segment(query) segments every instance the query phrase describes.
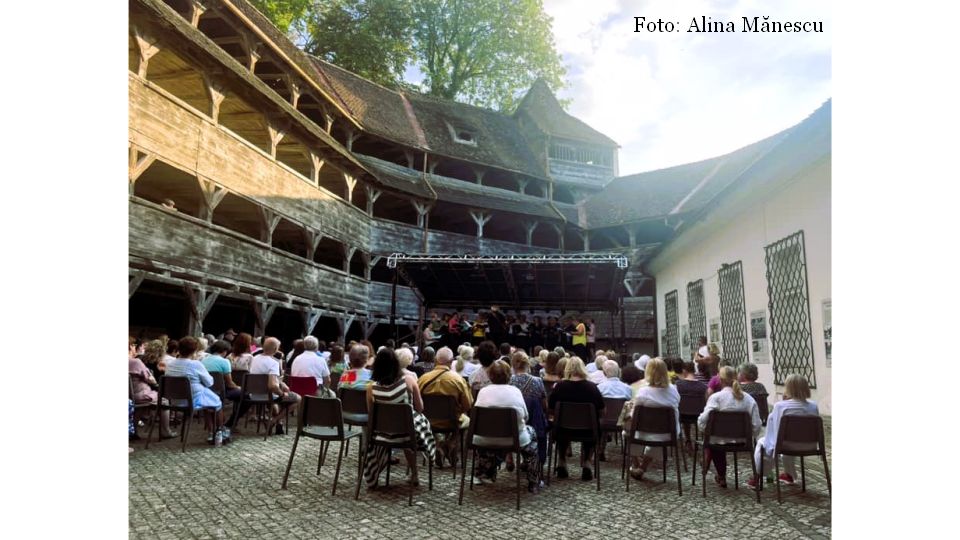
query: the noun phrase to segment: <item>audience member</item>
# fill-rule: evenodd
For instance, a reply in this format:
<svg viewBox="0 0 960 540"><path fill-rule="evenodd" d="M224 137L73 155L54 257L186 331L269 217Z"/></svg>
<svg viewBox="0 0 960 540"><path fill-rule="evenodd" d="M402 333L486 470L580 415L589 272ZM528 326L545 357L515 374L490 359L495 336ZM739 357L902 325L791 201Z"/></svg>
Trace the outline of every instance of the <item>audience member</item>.
<svg viewBox="0 0 960 540"><path fill-rule="evenodd" d="M588 381L583 361L575 357L569 360L565 367L564 379L556 384L551 393L548 400L549 410L556 410L556 404L560 402L593 403L598 423L604 409L604 401L596 385ZM555 471L558 478L568 478L568 473L566 463L567 451L571 443L564 435L559 435L557 440L558 450L558 464ZM581 446L581 464L582 470L581 479L587 481L593 479L593 472L589 465L591 463L595 442L583 442ZM576 433L576 435L585 435L585 433Z"/></svg>
<svg viewBox="0 0 960 540"><path fill-rule="evenodd" d="M606 360L603 365L604 381L598 384L598 389L603 397L633 399L632 388L628 385L620 380L621 369L615 360Z"/></svg>
<svg viewBox="0 0 960 540"><path fill-rule="evenodd" d="M598 385L604 382L606 378L604 371L604 366L608 359L604 354L598 354L595 359L595 361L589 364L594 367L594 371L588 374L588 380ZM615 360L614 363L616 365Z"/></svg>
<svg viewBox="0 0 960 540"><path fill-rule="evenodd" d="M315 336L310 335L303 339L301 347L304 351L294 358L291 364L290 371L290 375L296 377L314 377L318 388L316 393L317 397L323 395L323 387L329 388L330 384L330 373L328 362L318 353L319 341Z"/></svg>
<svg viewBox="0 0 960 540"><path fill-rule="evenodd" d="M227 342L223 340L218 340L213 343L209 349L209 353L201 362L209 373L222 373L224 381L224 390L225 398L233 401L233 411L237 410L242 397L242 389L236 382L232 380L232 371L230 363L225 356L231 349L231 345ZM231 437L231 429L225 426L223 429L223 439L228 441Z"/></svg>
<svg viewBox="0 0 960 540"><path fill-rule="evenodd" d="M754 440L759 437L762 426L757 404L751 396L743 392L736 378L737 374L736 370L729 366L723 366L719 371L720 390L710 395L703 410L698 419L698 426L703 432L712 411L744 411L750 414ZM726 475L726 454L722 452L713 452L708 447L707 451L715 467L716 472L714 480L722 488L727 488ZM711 442L721 443L734 441L716 437L712 437Z"/></svg>
<svg viewBox="0 0 960 540"><path fill-rule="evenodd" d="M354 388L365 389L371 380L372 371L366 367L369 362L369 349L365 346L361 344L355 344L349 351L349 363L350 369L344 371L340 378L339 385L340 388Z"/></svg>
<svg viewBox="0 0 960 540"><path fill-rule="evenodd" d="M456 361L451 369L465 379L468 379L480 367L474 356L475 348L465 344L458 348L459 353Z"/></svg>
<svg viewBox="0 0 960 540"><path fill-rule="evenodd" d="M133 383L133 402L157 404L158 394L153 387L157 386L157 382L153 374L141 360L136 357L136 340L130 336L128 351L128 371ZM171 432L168 410L163 410L160 414L160 428L161 438L170 438L178 435ZM131 433L131 439L135 440L139 438L134 429Z"/></svg>
<svg viewBox="0 0 960 540"><path fill-rule="evenodd" d="M472 391L476 392L490 383L487 372L487 368L498 358L498 351L496 345L491 340L484 340L478 346L476 352L476 357L480 364L481 369L477 369L469 376L468 380Z"/></svg>
<svg viewBox="0 0 960 540"><path fill-rule="evenodd" d="M527 424L533 427L538 439L538 452L541 464L546 458L546 433L548 424L547 417L547 398L545 388L541 379L529 373L531 365L526 353L522 351L517 351L510 357L514 373L510 380L510 384L518 388L523 396L529 416Z"/></svg>
<svg viewBox="0 0 960 540"><path fill-rule="evenodd" d="M760 470L762 457L764 470L773 471L772 459L779 431L779 423L784 415L793 414L819 415L819 410L816 402L810 400L811 393L807 379L799 374L790 374L785 381L784 399L776 403L767 420L766 430L762 439L757 442L754 457L757 469ZM795 457L784 455L783 459L784 471L777 480L791 486L795 481L796 474L795 463ZM758 478L754 476L747 481L747 485L752 488L757 488Z"/></svg>
<svg viewBox="0 0 960 540"><path fill-rule="evenodd" d="M450 367L453 360L453 352L447 347L442 347L436 354L434 368L419 379L418 386L422 395L440 395L451 396L455 398L460 429L466 430L469 425L469 412L473 404L472 394L464 378L454 373ZM449 461L450 465L456 467L459 455L459 438L448 434L436 442L438 450L435 459L438 466L442 466L444 456ZM448 429L452 427L449 421L439 420L431 422L431 426L436 429Z"/></svg>
<svg viewBox="0 0 960 540"><path fill-rule="evenodd" d="M758 370L757 365L749 362L741 365L739 369L739 381L743 391L754 396L769 393L762 383L757 382L758 376Z"/></svg>
<svg viewBox="0 0 960 540"><path fill-rule="evenodd" d="M210 388L214 382L212 377L202 363L197 360L200 345L198 340L190 335L178 340L178 357L167 360L165 375L171 377L186 377L190 383L194 409L204 410L206 414L205 424L208 429L212 426L218 432L223 425L222 404L219 396ZM214 444L214 430L212 430L206 442ZM190 421L189 417L186 421Z"/></svg>
<svg viewBox="0 0 960 540"><path fill-rule="evenodd" d="M274 356L279 350L280 342L277 338L269 337L263 341L263 353L254 357L251 361L249 375L256 375L262 374L269 375L268 387L273 397L274 404L272 408L274 415L269 421L267 429L276 426L277 435L285 433L282 421L288 408L297 404L301 399L299 395L290 391L280 378L280 361Z"/></svg>
<svg viewBox="0 0 960 540"><path fill-rule="evenodd" d="M673 409L676 419L676 433L680 435L679 412L679 405L680 397L675 386L670 384L665 362L657 357L650 360L645 367L645 379L647 384L638 390L634 399L630 415L623 426L630 426L631 418L639 406L662 407L669 407ZM641 479L654 458L660 456L660 452L655 451L654 447L646 447L634 445L630 448L633 464L630 469L630 474L637 479ZM640 432L640 437L652 440L669 440L669 434L652 434ZM629 428L625 435L630 438Z"/></svg>
<svg viewBox="0 0 960 540"><path fill-rule="evenodd" d="M413 363L414 353L410 348L404 347L395 350L396 356L401 368L403 375L406 379L411 380L416 384L418 379L418 375L407 368Z"/></svg>
<svg viewBox="0 0 960 540"><path fill-rule="evenodd" d="M550 382L557 382L563 379L563 372L558 370L561 357L555 352L548 352L545 357L544 368L542 376L543 381Z"/></svg>
<svg viewBox="0 0 960 540"><path fill-rule="evenodd" d="M253 355L251 354L252 336L247 333L240 333L234 339L232 343L232 350L227 359L231 361L232 370L244 370L249 371L251 363L253 359Z"/></svg>

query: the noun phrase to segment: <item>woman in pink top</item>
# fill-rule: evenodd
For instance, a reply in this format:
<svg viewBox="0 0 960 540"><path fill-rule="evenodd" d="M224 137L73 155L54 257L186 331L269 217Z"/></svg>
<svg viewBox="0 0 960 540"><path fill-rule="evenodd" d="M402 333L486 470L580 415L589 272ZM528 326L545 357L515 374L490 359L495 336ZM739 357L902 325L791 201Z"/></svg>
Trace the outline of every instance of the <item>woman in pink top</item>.
<svg viewBox="0 0 960 540"><path fill-rule="evenodd" d="M132 379L133 387L133 399L135 403L149 403L156 404L158 395L152 387L158 385L152 373L136 355L136 339L130 336L128 355L128 372ZM161 437L166 438L176 436L175 432L171 434L169 423L169 411L161 411ZM134 430L131 438L138 438Z"/></svg>

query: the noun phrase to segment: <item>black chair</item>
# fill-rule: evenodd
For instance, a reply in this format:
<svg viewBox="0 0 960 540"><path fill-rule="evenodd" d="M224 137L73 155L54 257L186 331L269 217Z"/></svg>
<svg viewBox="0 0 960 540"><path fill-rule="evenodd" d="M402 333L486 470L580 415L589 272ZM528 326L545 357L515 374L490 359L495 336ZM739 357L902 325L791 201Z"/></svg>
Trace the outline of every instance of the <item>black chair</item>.
<svg viewBox="0 0 960 540"><path fill-rule="evenodd" d="M457 400L454 396L438 394L422 394L422 399L424 408L423 413L431 423L431 428L434 434L446 434L459 439L459 446L461 454L460 458L463 459L464 449L463 439L464 433L460 426L459 415L457 411ZM456 475L457 464L455 460L458 456L452 456L453 466L452 465L454 479ZM434 422L444 423L451 427L435 427Z"/></svg>
<svg viewBox="0 0 960 540"><path fill-rule="evenodd" d="M221 404L224 405L226 401L226 390L224 374L220 372L212 372L210 374L213 379L213 384L211 388L218 396L221 400Z"/></svg>
<svg viewBox="0 0 960 540"><path fill-rule="evenodd" d="M162 410L168 410L172 412L180 412L185 416L181 432L182 452L185 452L186 443L192 416L194 410L192 393L189 379L185 377L161 376L155 412L151 420L146 442L145 448L149 447L150 440L156 421Z"/></svg>
<svg viewBox="0 0 960 540"><path fill-rule="evenodd" d="M330 389L335 392L339 391L338 390L340 379L342 375L342 372L334 372L336 373L331 373L330 378Z"/></svg>
<svg viewBox="0 0 960 540"><path fill-rule="evenodd" d="M470 489L472 490L475 471L475 464L478 450L497 450L515 453L515 460L518 465L521 459L520 452L517 411L513 408L499 407L474 407L471 411L469 428L467 434L467 445L471 453ZM498 444L486 443L480 444L475 441L475 436L492 438L511 439L510 444ZM520 510L521 482L521 475L520 466L515 466L517 495L516 508ZM462 505L463 496L466 473L466 456L462 462L462 473L459 494L458 505Z"/></svg>
<svg viewBox="0 0 960 540"><path fill-rule="evenodd" d="M678 405L681 425L692 425L694 429L694 440L699 439L699 432L698 421L699 415L703 412L706 403L706 399L705 395L696 395L682 394L680 397L679 407Z"/></svg>
<svg viewBox="0 0 960 540"><path fill-rule="evenodd" d="M362 430L365 429L369 422L369 417L366 398L366 390L346 387L338 387L338 396L342 403L343 419L345 425L352 431L353 427L358 427ZM364 442L362 431L361 432L360 446L362 451ZM346 452L349 455L349 439L348 438Z"/></svg>
<svg viewBox="0 0 960 540"><path fill-rule="evenodd" d="M376 446L381 446L387 449L389 457L389 451L393 449L411 449L415 454L418 450L418 439L413 422L413 410L409 403L394 403L374 402L368 425L368 434L365 447L359 459L359 465L360 475L358 475L355 495L355 500L358 500L362 477L367 455L370 449ZM428 459L428 489L432 491L432 475L433 461ZM410 486L408 506L412 506L412 499L414 487ZM388 458L386 483L389 487L390 463Z"/></svg>
<svg viewBox="0 0 960 540"><path fill-rule="evenodd" d="M769 414L768 393L753 393L755 394L750 394L754 399L758 406L758 412L763 426L767 426L767 421Z"/></svg>
<svg viewBox="0 0 960 540"><path fill-rule="evenodd" d="M361 435L361 431L344 431L341 403L339 399L325 399L307 395L302 398L297 430L282 484L282 489L286 489L288 477L300 437L303 436L321 441L317 470L318 476L331 441L340 441L338 459L331 495L335 495L343 457L345 444L350 439ZM362 475L362 470L358 470L358 475Z"/></svg>
<svg viewBox="0 0 960 540"><path fill-rule="evenodd" d="M622 445L622 434L623 430L622 426L618 426L617 422L625 404L630 400L623 398L604 398L604 413L600 420L600 435L605 445L607 435L611 434L618 445Z"/></svg>
<svg viewBox="0 0 960 540"><path fill-rule="evenodd" d="M258 375L246 373L243 377L242 390L242 398L240 404L241 408L245 403L255 406L257 422L257 433L259 433L264 409L270 411L270 406L274 403L272 394L269 389L269 374L260 374ZM265 438L270 434L265 433ZM268 432L270 426L266 426ZM244 423L246 428L247 422Z"/></svg>
<svg viewBox="0 0 960 540"><path fill-rule="evenodd" d="M663 483L667 482L667 470L668 448L672 448L679 453L679 440L677 436L677 417L674 409L670 407L651 407L650 406L635 406L632 412L632 418L623 449L623 467L622 472L626 472L626 464L631 453L632 445L636 444L647 447L660 447L662 451L663 465ZM678 494L682 496L680 461L674 458L676 469ZM626 480L626 491L629 492L631 474L625 474ZM666 440L649 438L653 435L665 435L670 437Z"/></svg>
<svg viewBox="0 0 960 540"><path fill-rule="evenodd" d="M558 381L548 381L544 380L543 383L545 391L547 398L549 398L549 397Z"/></svg>
<svg viewBox="0 0 960 540"><path fill-rule="evenodd" d="M556 403L553 424L548 443L548 460L547 485L550 484L554 454L558 452L559 445L554 443L559 440L584 443L593 442L595 446L594 457L594 470L597 482L597 490L600 491L599 450L596 446L599 441L599 425L594 405L590 403L561 402Z"/></svg>
<svg viewBox="0 0 960 540"><path fill-rule="evenodd" d="M779 479L780 472L779 463L779 455L800 456L802 489L805 493L806 487L804 460L804 456L820 456L822 461L829 494L832 498L831 480L827 462L823 421L820 416L812 415L789 414L783 416L780 421L774 455L778 502L782 504L782 497ZM759 479L762 483L763 473L763 464L762 460Z"/></svg>
<svg viewBox="0 0 960 540"><path fill-rule="evenodd" d="M737 453L745 453L749 456L753 475L757 474L756 465L753 459L754 450L751 417L750 413L743 411L725 411L713 410L708 417L702 441L695 441L694 452L696 456L699 447L703 446L702 459L702 468L703 496L706 497L706 476L709 465L706 451L730 453L734 454L735 489L739 489L739 482ZM696 473L697 459L693 459L692 485L696 484ZM760 481L755 489L757 503L760 503Z"/></svg>

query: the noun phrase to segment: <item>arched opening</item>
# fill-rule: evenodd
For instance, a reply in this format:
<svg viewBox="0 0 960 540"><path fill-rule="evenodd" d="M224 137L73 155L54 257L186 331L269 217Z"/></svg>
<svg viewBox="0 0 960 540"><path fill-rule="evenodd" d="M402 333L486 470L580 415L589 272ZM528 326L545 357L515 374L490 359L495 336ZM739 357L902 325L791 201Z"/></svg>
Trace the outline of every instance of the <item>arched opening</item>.
<svg viewBox="0 0 960 540"><path fill-rule="evenodd" d="M312 167L308 148L296 138L286 134L280 141L277 147L277 152L276 159L288 166L308 180L312 181Z"/></svg>
<svg viewBox="0 0 960 540"><path fill-rule="evenodd" d="M265 328L265 336L274 337L281 341L281 350L285 353L293 349L293 341L300 338L303 333L303 328L302 317L300 312L281 306L277 306Z"/></svg>
<svg viewBox="0 0 960 540"><path fill-rule="evenodd" d="M439 176L466 181L473 183L477 183L476 178L476 174L473 168L466 164L461 162L446 159L441 161L436 161L436 157L433 162L437 163L434 169L434 174Z"/></svg>
<svg viewBox="0 0 960 540"><path fill-rule="evenodd" d="M476 236L476 226L469 213L469 207L442 201L435 204L429 215L429 226L431 230L435 230L458 233L470 236ZM496 220L495 216L487 225Z"/></svg>
<svg viewBox="0 0 960 540"><path fill-rule="evenodd" d="M316 249L314 257L314 262L337 270L342 270L344 259L343 244L335 239L330 237L325 236L320 241Z"/></svg>
<svg viewBox="0 0 960 540"><path fill-rule="evenodd" d="M227 193L214 211L212 219L213 223L247 236L260 241L263 225L259 207L251 201L240 197L232 193Z"/></svg>
<svg viewBox="0 0 960 540"><path fill-rule="evenodd" d="M172 200L177 211L199 218L204 204L203 196L196 177L159 160L155 160L137 180L134 185L134 195L158 204L164 204Z"/></svg>
<svg viewBox="0 0 960 540"><path fill-rule="evenodd" d="M559 240L557 232L552 223L548 222L541 222L534 231L532 237L532 245L540 247L555 248L559 248Z"/></svg>
<svg viewBox="0 0 960 540"><path fill-rule="evenodd" d="M518 192L518 185L512 173L505 172L497 170L487 170L482 182L484 186L498 188L514 192Z"/></svg>
<svg viewBox="0 0 960 540"><path fill-rule="evenodd" d="M521 244L525 244L526 237L525 232L520 223L520 216L516 216L511 214L498 213L494 213L491 219L485 224L483 237L488 239L497 240Z"/></svg>
<svg viewBox="0 0 960 540"><path fill-rule="evenodd" d="M273 232L272 241L273 246L279 249L300 257L307 257L307 247L305 239L305 231L303 227L284 218L281 218Z"/></svg>
<svg viewBox="0 0 960 540"><path fill-rule="evenodd" d="M404 223L415 226L418 222L418 214L410 200L384 192L380 195L374 207L374 217Z"/></svg>
<svg viewBox="0 0 960 540"><path fill-rule="evenodd" d="M290 91L286 81L287 75L271 58L264 56L255 64L254 74L285 100L289 102L290 96Z"/></svg>
<svg viewBox="0 0 960 540"><path fill-rule="evenodd" d="M533 196L542 198L547 196L548 191L548 186L547 182L541 180L531 179L525 188L524 193Z"/></svg>
<svg viewBox="0 0 960 540"><path fill-rule="evenodd" d="M201 73L174 53L168 48L161 48L148 62L147 80L157 85L203 114L208 114L210 106L210 101L206 92L206 87Z"/></svg>
<svg viewBox="0 0 960 540"><path fill-rule="evenodd" d="M364 253L357 249L354 253L349 265L349 273L354 276L364 278L365 276L365 268Z"/></svg>
<svg viewBox="0 0 960 540"><path fill-rule="evenodd" d="M333 343L342 342L342 340L337 339L340 337L338 324L335 318L327 316L321 316L311 334L315 336L319 339L327 342L328 346ZM345 359L347 354L350 351L345 351Z"/></svg>
<svg viewBox="0 0 960 540"><path fill-rule="evenodd" d="M355 186L352 191L351 205L352 204L366 213L367 199L368 199L364 185L361 181L357 181ZM345 188L346 190L346 183Z"/></svg>
<svg viewBox="0 0 960 540"><path fill-rule="evenodd" d="M264 115L255 109L242 99L232 94L227 94L221 104L218 119L218 123L243 139L269 154L271 150L271 143Z"/></svg>
<svg viewBox="0 0 960 540"><path fill-rule="evenodd" d="M352 323L348 328L345 328L345 341L348 342L351 340L361 341L365 339L363 332L363 327L360 321L358 316Z"/></svg>
<svg viewBox="0 0 960 540"><path fill-rule="evenodd" d="M185 293L181 287L175 285L157 282L147 278L142 282L128 302L128 317L129 335L145 340L154 339L162 335L177 339L187 333L189 307Z"/></svg>

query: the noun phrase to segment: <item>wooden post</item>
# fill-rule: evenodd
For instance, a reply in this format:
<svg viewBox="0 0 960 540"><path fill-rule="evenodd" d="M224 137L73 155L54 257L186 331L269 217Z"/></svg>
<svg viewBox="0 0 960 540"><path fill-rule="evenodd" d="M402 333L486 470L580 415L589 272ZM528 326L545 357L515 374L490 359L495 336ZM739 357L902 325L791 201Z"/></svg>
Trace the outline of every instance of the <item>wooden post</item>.
<svg viewBox="0 0 960 540"><path fill-rule="evenodd" d="M413 151L409 150L404 150L404 155L406 159L408 168L414 169L415 163L415 155Z"/></svg>
<svg viewBox="0 0 960 540"><path fill-rule="evenodd" d="M590 251L590 235L589 231L585 230L580 233L583 241L583 251Z"/></svg>
<svg viewBox="0 0 960 540"><path fill-rule="evenodd" d="M301 89L298 83L294 80L292 76L288 76L285 78L290 94L290 99L291 105L295 108L297 107L299 99L302 94Z"/></svg>
<svg viewBox="0 0 960 540"><path fill-rule="evenodd" d="M253 304L256 322L255 325L255 337L263 337L266 331L266 327L269 323L276 308L276 305L254 298L250 298Z"/></svg>
<svg viewBox="0 0 960 540"><path fill-rule="evenodd" d="M491 213L478 210L469 210L470 215L475 222L477 226L477 237L482 239L483 235L483 230L486 223L491 219L492 215Z"/></svg>
<svg viewBox="0 0 960 540"><path fill-rule="evenodd" d="M133 26L132 29L139 54L138 65L138 75L142 78L146 78L148 70L148 63L151 57L158 53L160 50L157 39L136 26Z"/></svg>
<svg viewBox="0 0 960 540"><path fill-rule="evenodd" d="M325 310L306 308L301 310L301 315L303 319L303 324L304 336L311 335L324 311Z"/></svg>
<svg viewBox="0 0 960 540"><path fill-rule="evenodd" d="M318 245L323 238L323 234L313 229L306 228L304 231L305 239L307 250L306 258L313 261L315 256Z"/></svg>
<svg viewBox="0 0 960 540"><path fill-rule="evenodd" d="M184 289L187 296L190 313L188 325L189 335L196 336L202 335L202 323L212 308L219 294L217 290L209 291L191 284L184 284Z"/></svg>
<svg viewBox="0 0 960 540"><path fill-rule="evenodd" d="M516 179L518 186L518 192L521 194L526 194L526 187L530 180L525 178L517 176Z"/></svg>
<svg viewBox="0 0 960 540"><path fill-rule="evenodd" d="M483 178L486 172L486 169L474 167L473 170L477 184L483 186Z"/></svg>
<svg viewBox="0 0 960 540"><path fill-rule="evenodd" d="M190 4L190 16L189 16L191 24L194 28L197 28L199 23L200 18L207 8L201 1L197 0L192 0Z"/></svg>
<svg viewBox="0 0 960 540"><path fill-rule="evenodd" d="M364 321L363 326L364 339L369 340L372 333L378 325L378 322L374 321L366 320L368 321Z"/></svg>
<svg viewBox="0 0 960 540"><path fill-rule="evenodd" d="M277 156L277 147L285 134L284 129L272 122L268 122L267 128L271 146L271 155L275 160Z"/></svg>
<svg viewBox="0 0 960 540"><path fill-rule="evenodd" d="M522 221L521 223L525 230L526 236L526 246L532 246L532 238L533 234L539 223L537 220L531 220L527 221Z"/></svg>
<svg viewBox="0 0 960 540"><path fill-rule="evenodd" d="M355 188L357 183L357 179L353 176L345 172L342 173L345 183L345 193L344 197L347 201L352 203L352 193Z"/></svg>
<svg viewBox="0 0 960 540"><path fill-rule="evenodd" d="M629 244L630 248L635 249L637 246L637 233L636 229L632 226L624 226L628 234L629 240Z"/></svg>
<svg viewBox="0 0 960 540"><path fill-rule="evenodd" d="M550 224L557 234L558 238L558 247L561 252L565 250L565 240L562 227L556 223L550 223Z"/></svg>
<svg viewBox="0 0 960 540"><path fill-rule="evenodd" d="M373 217L374 204L381 195L382 191L375 188L367 184L364 184L364 188L366 195L367 212L369 216Z"/></svg>
<svg viewBox="0 0 960 540"><path fill-rule="evenodd" d="M129 194L133 196L135 183L139 177L150 167L156 159L156 155L152 153L146 153L131 145L129 157Z"/></svg>
<svg viewBox="0 0 960 540"><path fill-rule="evenodd" d="M141 270L142 271L138 271L131 276L129 282L129 294L128 299L132 297L135 292L139 287L142 283L145 277L145 272Z"/></svg>
<svg viewBox="0 0 960 540"><path fill-rule="evenodd" d="M364 265L364 279L368 281L371 279L373 257L369 253L361 251L360 255L362 261Z"/></svg>
<svg viewBox="0 0 960 540"><path fill-rule="evenodd" d="M397 290L398 284L398 269L394 268L392 287L391 304L390 324L393 331L393 335L395 342L398 340L398 329L396 325Z"/></svg>
<svg viewBox="0 0 960 540"><path fill-rule="evenodd" d="M212 217L215 209L223 199L227 193L226 189L205 178L199 178L200 185L204 198L204 204L200 210L200 218L208 222L212 222Z"/></svg>
<svg viewBox="0 0 960 540"><path fill-rule="evenodd" d="M414 207L418 215L417 226L423 229L426 225L426 217L431 209L431 205L427 203L420 202L416 200L411 200L411 203Z"/></svg>
<svg viewBox="0 0 960 540"><path fill-rule="evenodd" d="M202 76L204 81L204 88L210 103L208 114L216 125L218 123L218 119L220 107L226 95L224 86L220 83L214 80L213 76L205 71Z"/></svg>
<svg viewBox="0 0 960 540"><path fill-rule="evenodd" d="M349 274L350 272L350 263L355 252L356 252L357 248L348 246L345 244L343 244L343 251L345 259L343 265L343 271Z"/></svg>
<svg viewBox="0 0 960 540"><path fill-rule="evenodd" d="M320 173L325 161L320 155L313 152L314 151L309 151L309 157L311 165L311 179L314 185L319 186L319 177Z"/></svg>
<svg viewBox="0 0 960 540"><path fill-rule="evenodd" d="M263 228L261 228L261 241L272 246L272 236L275 229L282 217L269 208L262 206L257 206L260 212Z"/></svg>

